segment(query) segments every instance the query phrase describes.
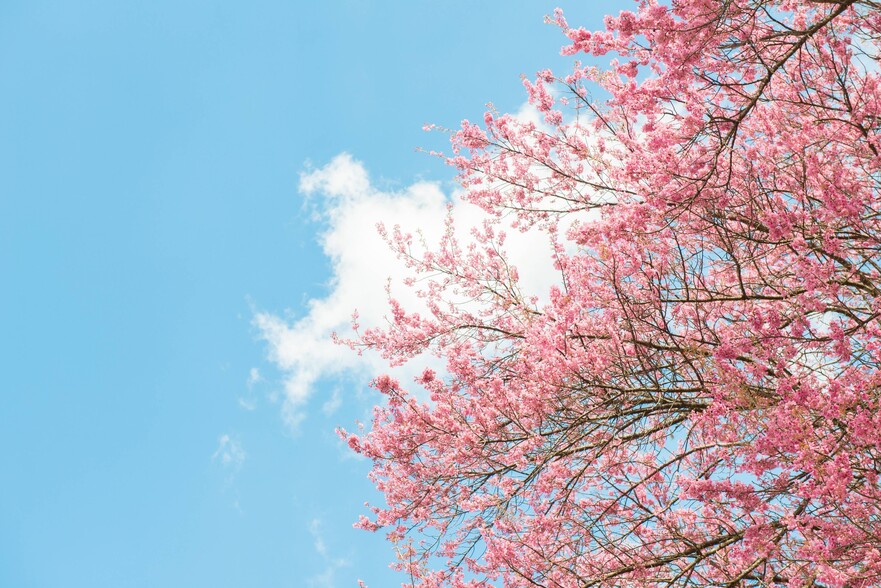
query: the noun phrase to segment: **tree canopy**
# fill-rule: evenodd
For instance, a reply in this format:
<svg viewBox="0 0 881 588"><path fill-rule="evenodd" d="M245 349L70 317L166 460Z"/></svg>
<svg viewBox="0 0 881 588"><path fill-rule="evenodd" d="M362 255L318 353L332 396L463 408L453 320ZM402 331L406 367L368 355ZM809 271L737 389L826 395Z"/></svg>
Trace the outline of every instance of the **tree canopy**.
<svg viewBox="0 0 881 588"><path fill-rule="evenodd" d="M393 302L387 327L359 331L353 344L379 350L394 365L427 351L445 360L444 372L425 371L417 383L431 393L427 402L387 375L373 382L387 398L367 433L342 433L356 451L373 460L372 478L386 498L359 526L387 531L408 585L423 587L756 586L875 586L881 584L881 164L879 156L881 5L869 0L642 0L595 31L570 26L560 11L548 18L569 38L564 54L610 58L606 69L578 64L563 76L545 70L523 84L545 121L538 124L490 111L480 125L465 121L453 135L449 163L456 167L467 199L485 209L488 218L469 246L457 238L451 221L439 246L423 251L402 231L392 231L388 239L415 273L429 312L415 313ZM560 283L541 298L522 293L516 268L506 259L502 225L513 219L518 228L545 231Z"/></svg>

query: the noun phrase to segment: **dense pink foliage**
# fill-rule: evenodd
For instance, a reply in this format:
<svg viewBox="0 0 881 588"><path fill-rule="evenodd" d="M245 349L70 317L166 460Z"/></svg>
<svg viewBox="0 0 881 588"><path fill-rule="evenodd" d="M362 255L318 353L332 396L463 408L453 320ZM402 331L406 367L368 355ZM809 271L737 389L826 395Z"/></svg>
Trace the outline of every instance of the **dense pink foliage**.
<svg viewBox="0 0 881 588"><path fill-rule="evenodd" d="M489 213L473 248L458 242L451 226L437 250L417 254L402 233L389 236L416 273L430 311L420 316L394 305L388 328L361 332L356 344L379 350L394 364L427 350L446 360L447 374L426 371L418 384L432 395L421 403L398 382L382 376L374 384L388 398L367 434L346 435L352 448L374 461L372 476L388 502L359 524L366 529L384 528L396 546L404 581L416 586L586 587L591 586L878 586L881 582L881 164L879 153L881 8L872 1L674 0L671 5L644 0L633 11L607 18L602 32L570 27L559 10L552 18L572 42L563 53L614 57L607 70L579 65L563 78L545 70L525 84L531 101L546 116L544 126L489 112L481 126L466 122L453 138L454 164L471 200ZM544 298L525 297L505 256L499 224L514 219L520 227L545 231L561 284Z"/></svg>

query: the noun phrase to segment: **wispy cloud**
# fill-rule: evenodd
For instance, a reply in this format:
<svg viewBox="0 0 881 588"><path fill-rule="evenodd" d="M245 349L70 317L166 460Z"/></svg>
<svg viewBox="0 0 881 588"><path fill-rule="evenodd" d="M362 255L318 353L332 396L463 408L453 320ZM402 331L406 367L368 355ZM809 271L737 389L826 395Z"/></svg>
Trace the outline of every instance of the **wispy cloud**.
<svg viewBox="0 0 881 588"><path fill-rule="evenodd" d="M307 579L308 585L312 588L335 588L335 582L337 571L341 568L351 565L348 559L342 558L335 558L330 555L322 530L322 520L315 518L309 522L309 532L313 539L313 546L316 552L324 564L324 571L314 575Z"/></svg>
<svg viewBox="0 0 881 588"><path fill-rule="evenodd" d="M250 368L246 382L246 386L247 390L245 395L237 397L238 403L240 407L247 411L254 411L257 407L257 399L254 392L256 386L263 381L263 377L258 368L257 367Z"/></svg>
<svg viewBox="0 0 881 588"><path fill-rule="evenodd" d="M340 407L342 403L342 399L340 390L338 387L333 390L331 398L324 402L322 406L322 412L327 416L333 415Z"/></svg>
<svg viewBox="0 0 881 588"><path fill-rule="evenodd" d="M313 544L316 552L325 559L327 556L327 548L321 533L322 520L315 518L310 521L309 527L309 531L313 538Z"/></svg>
<svg viewBox="0 0 881 588"><path fill-rule="evenodd" d="M233 472L237 472L245 462L247 455L244 450L240 441L235 437L228 434L219 436L217 448L212 456L212 460L219 463L223 467Z"/></svg>
<svg viewBox="0 0 881 588"><path fill-rule="evenodd" d="M247 383L249 389L259 382L262 381L262 377L258 368L252 367L249 372Z"/></svg>

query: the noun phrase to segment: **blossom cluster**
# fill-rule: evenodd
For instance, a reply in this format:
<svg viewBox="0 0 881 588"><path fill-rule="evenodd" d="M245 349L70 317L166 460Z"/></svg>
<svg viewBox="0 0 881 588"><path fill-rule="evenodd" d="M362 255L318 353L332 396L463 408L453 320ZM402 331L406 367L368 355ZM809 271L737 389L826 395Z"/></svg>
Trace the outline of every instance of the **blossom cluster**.
<svg viewBox="0 0 881 588"><path fill-rule="evenodd" d="M422 587L753 586L875 586L881 584L881 162L880 9L869 0L677 0L670 4L641 0L634 11L607 18L601 32L571 27L559 10L550 18L570 40L563 54L613 58L606 69L578 64L564 77L545 70L525 84L530 101L544 116L544 125L493 112L453 134L452 156L467 198L487 211L487 220L467 244L457 239L452 218L438 247L417 253L403 232L388 238L415 274L429 313L413 314L395 303L387 327L359 332L353 344L379 350L394 364L428 351L445 360L445 374L427 370L412 384L430 391L425 402L388 376L373 382L386 398L367 433L345 436L354 450L373 460L372 478L387 500L358 524L368 530L386 529L410 585ZM506 261L502 224L513 222L518 228L545 231L559 283L541 298L522 291L516 269Z"/></svg>

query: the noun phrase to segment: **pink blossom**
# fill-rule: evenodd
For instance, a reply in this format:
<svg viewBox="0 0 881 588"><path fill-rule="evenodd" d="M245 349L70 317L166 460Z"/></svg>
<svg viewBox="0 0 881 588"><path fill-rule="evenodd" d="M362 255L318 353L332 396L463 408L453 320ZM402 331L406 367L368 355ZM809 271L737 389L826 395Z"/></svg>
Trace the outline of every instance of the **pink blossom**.
<svg viewBox="0 0 881 588"><path fill-rule="evenodd" d="M874 56L881 54L881 11L869 1L716 0L638 1L634 10L607 17L603 31L571 28L559 9L550 18L569 40L563 54L614 55L605 69L580 66L563 77L545 69L524 83L530 102L545 114L545 127L494 110L452 134L452 165L470 201L484 209L487 221L466 241L457 236L452 215L437 246L419 254L402 229L385 233L427 305L421 315L390 299L388 326L355 333L351 346L377 350L394 366L428 352L445 361L445 370L425 370L415 381L429 392L430 402L420 402L403 384L383 375L372 382L385 397L368 432L340 437L374 463L371 476L387 502L356 524L368 530L387 529L408 587L559 586L815 585L865 587L881 585L881 191L881 85ZM545 232L560 282L540 297L523 292L522 280L505 255L505 224Z"/></svg>

